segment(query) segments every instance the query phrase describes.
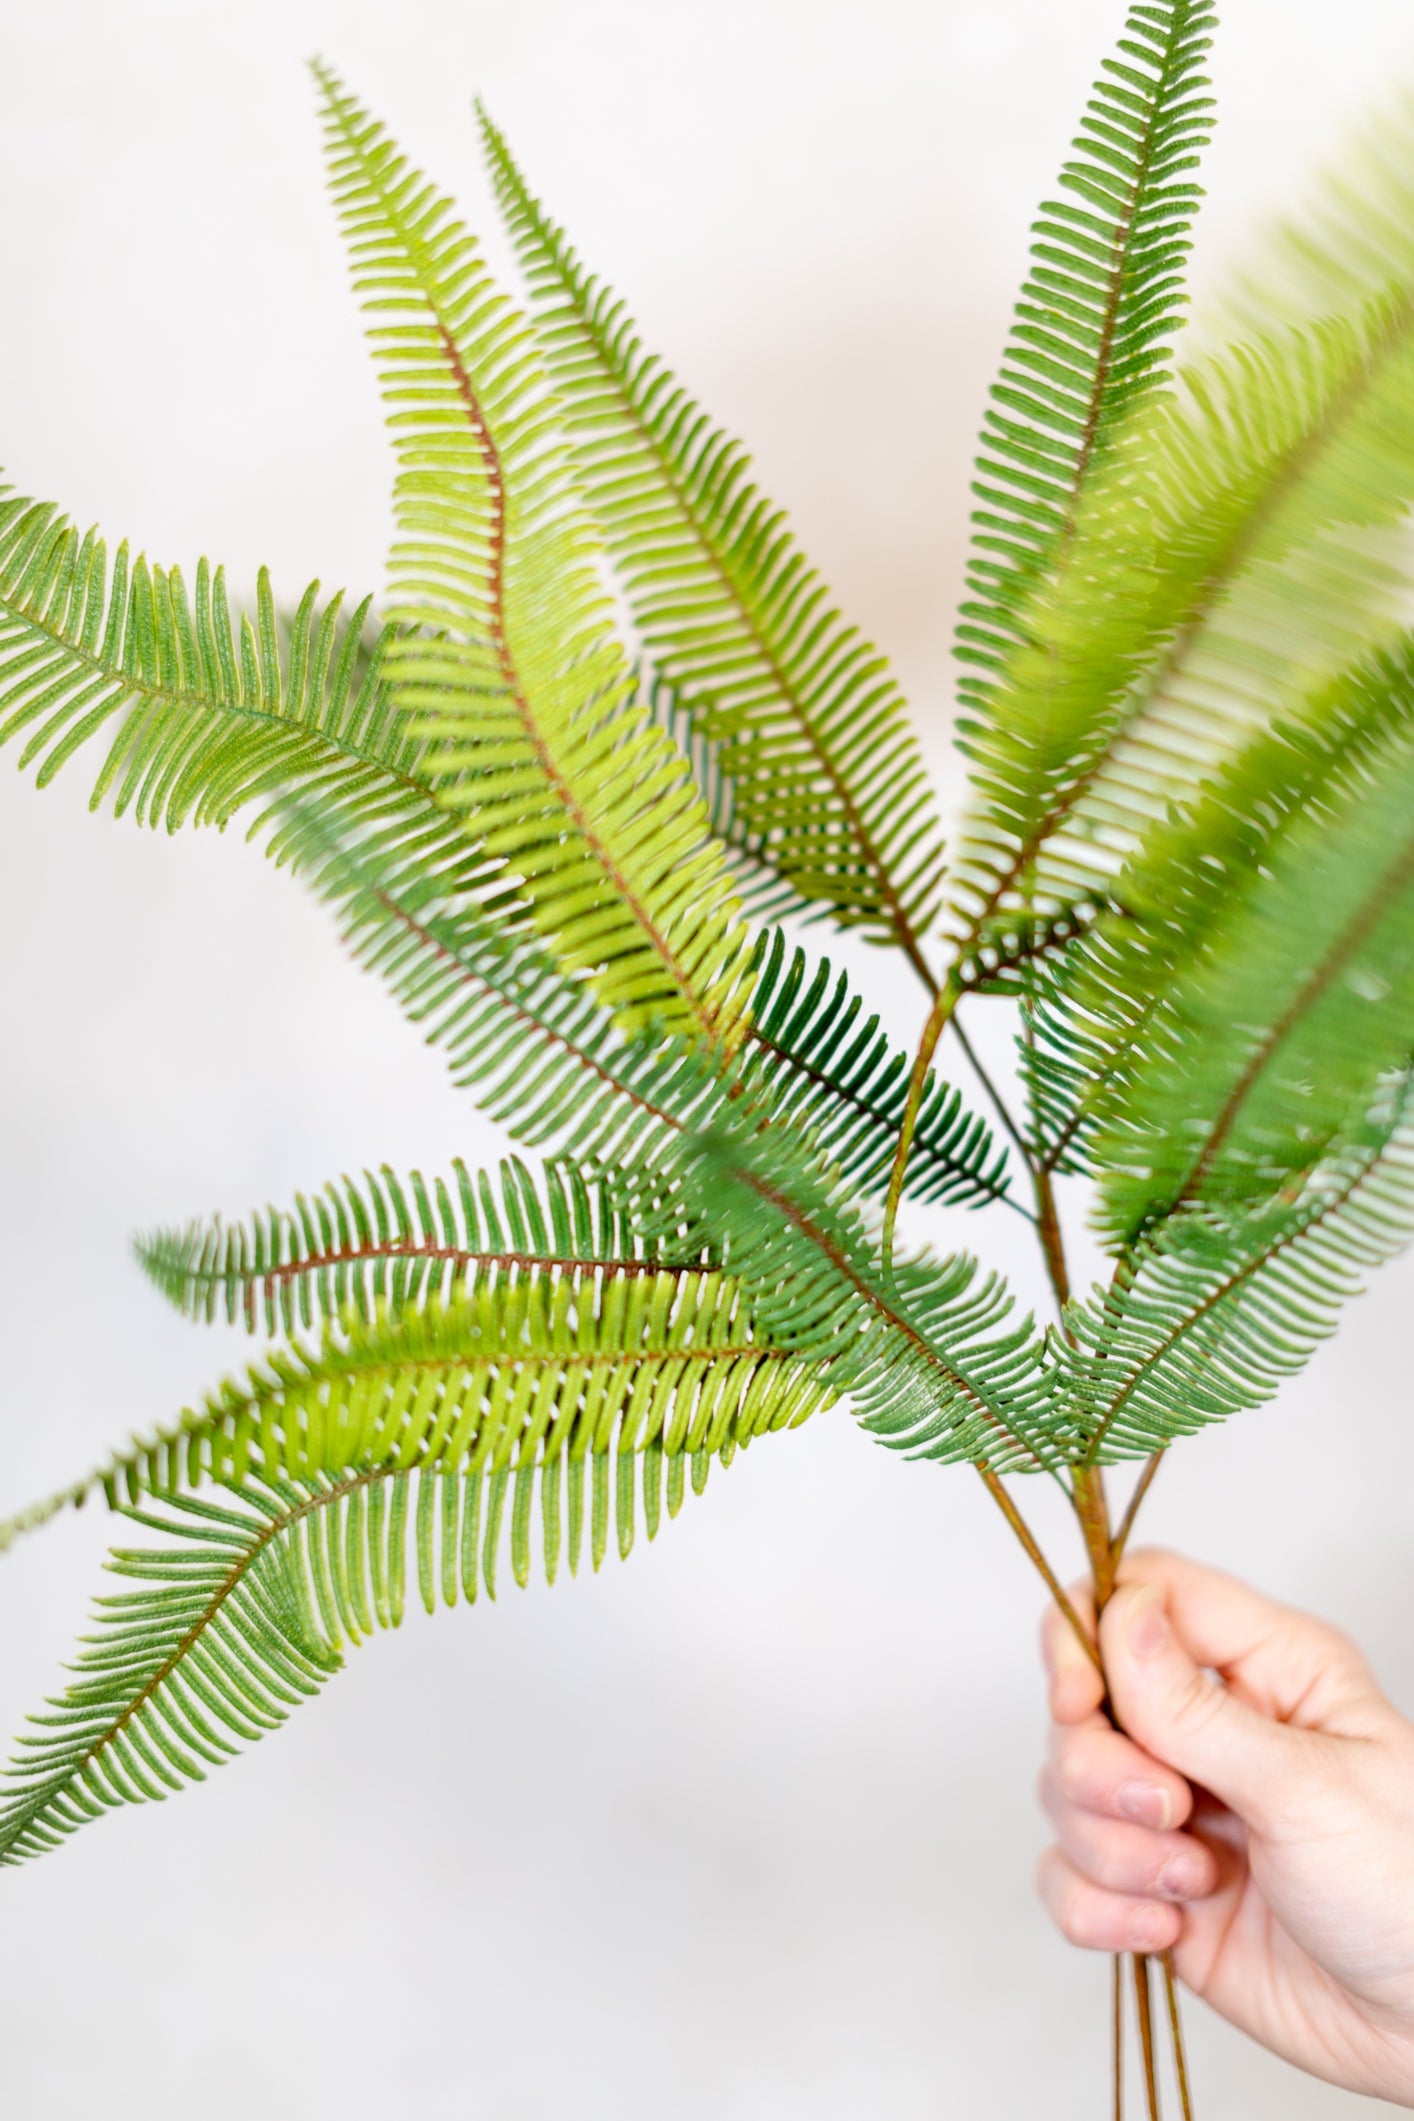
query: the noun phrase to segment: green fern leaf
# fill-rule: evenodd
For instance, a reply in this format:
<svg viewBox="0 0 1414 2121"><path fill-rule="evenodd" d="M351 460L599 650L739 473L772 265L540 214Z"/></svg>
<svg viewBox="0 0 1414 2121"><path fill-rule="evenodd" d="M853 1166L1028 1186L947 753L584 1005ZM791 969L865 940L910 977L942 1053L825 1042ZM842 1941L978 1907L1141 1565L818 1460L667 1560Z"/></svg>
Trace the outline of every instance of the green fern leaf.
<svg viewBox="0 0 1414 2121"><path fill-rule="evenodd" d="M265 1209L243 1223L197 1222L138 1240L137 1257L158 1288L188 1317L209 1322L218 1319L288 1336L319 1321L397 1319L428 1306L446 1308L486 1281L561 1274L651 1275L657 1267L689 1263L681 1247L645 1246L634 1190L617 1175L588 1176L572 1163L548 1163L539 1185L518 1158L501 1163L499 1200L491 1179L454 1160L450 1181L427 1182L414 1170L404 1182L387 1166L358 1183L347 1178L311 1197L297 1195L293 1212Z"/></svg>
<svg viewBox="0 0 1414 2121"><path fill-rule="evenodd" d="M1046 914L1084 896L1112 896L1124 862L1173 800L1183 800L1240 745L1279 716L1298 719L1352 660L1396 639L1405 624L1408 509L1414 497L1414 280L1360 317L1274 336L1183 371L1180 396L1118 436L1092 480L1063 559L1028 611L1029 641L1010 662L993 717L969 736L977 801L962 834L957 889L964 938L1008 903Z"/></svg>
<svg viewBox="0 0 1414 2121"><path fill-rule="evenodd" d="M1252 740L1181 810L1150 830L1115 885L1115 902L1060 959L1031 981L1031 1035L1022 1051L1036 1125L1033 1147L1044 1169L1084 1169L1093 1137L1111 1113L1148 1041L1162 1033L1165 1006L1181 973L1192 965L1309 812L1324 805L1330 788L1369 763L1382 746L1414 725L1414 637L1406 637L1393 652L1365 660L1309 702L1302 720L1279 722Z"/></svg>
<svg viewBox="0 0 1414 2121"><path fill-rule="evenodd" d="M1123 1262L1109 1288L1066 1314L1073 1352L1064 1357L1071 1375L1068 1411L1076 1426L1076 1457L1090 1463L1148 1454L1176 1437L1268 1399L1335 1329L1341 1307L1362 1288L1362 1274L1392 1258L1414 1238L1414 1132L1407 1075L1388 1090L1361 1136L1340 1145L1293 1198L1277 1198L1250 1215L1221 1215L1199 1208L1161 1231Z"/></svg>
<svg viewBox="0 0 1414 2121"><path fill-rule="evenodd" d="M1408 725L1344 766L1314 798L1204 950L1175 980L1094 1146L1103 1169L1102 1212L1108 1230L1123 1242L1187 1203L1258 1201L1313 1168L1368 1105L1380 1075L1405 1066L1414 1048L1414 739Z"/></svg>
<svg viewBox="0 0 1414 2121"><path fill-rule="evenodd" d="M715 1272L627 1263L557 1272L546 1259L544 1274L505 1271L464 1289L455 1301L361 1324L355 1315L326 1328L318 1348L283 1348L147 1439L138 1439L55 1500L76 1505L100 1486L111 1504L196 1488L206 1481L334 1479L369 1467L434 1468L516 1486L511 1562L518 1581L526 1580L532 1490L541 1494L547 1572L552 1580L558 1564L562 1467L568 1484L570 1567L578 1565L586 1465L591 1476L593 1561L599 1567L611 1517L605 1512L614 1470L618 1545L625 1555L633 1540L636 1463L650 1536L658 1523L665 1466L670 1515L679 1505L686 1466L700 1490L712 1455L730 1454L759 1433L797 1424L834 1395L824 1372L756 1328L740 1284ZM0 1526L0 1548L36 1517L32 1509ZM485 1561L494 1582L494 1542Z"/></svg>
<svg viewBox="0 0 1414 2121"><path fill-rule="evenodd" d="M1051 1470L1055 1462L1046 1427L1052 1384L1031 1319L1007 1327L1014 1301L999 1276L978 1277L977 1262L963 1255L939 1264L925 1258L884 1265L854 1204L840 1198L838 1186L775 1129L759 1130L731 1117L717 1128L684 1139L675 1165L687 1198L710 1205L711 1227L732 1275L740 1278L762 1330L803 1360L824 1363L832 1386L849 1393L863 1425L892 1448L944 1462L982 1462L994 1472Z"/></svg>
<svg viewBox="0 0 1414 2121"><path fill-rule="evenodd" d="M1059 183L1069 200L1047 202L1034 229L1033 258L980 440L969 601L963 606L955 650L967 668L958 690L969 704L993 716L993 694L1013 655L1029 639L1027 608L1072 533L1078 500L1107 443L1164 382L1171 339L1181 321L1186 234L1201 194L1187 178L1209 136L1212 104L1199 70L1216 18L1209 0L1160 0L1131 8L1117 58L1107 60Z"/></svg>
<svg viewBox="0 0 1414 2121"><path fill-rule="evenodd" d="M398 701L421 718L449 778L441 798L461 812L480 847L522 881L540 931L559 962L584 974L628 1027L660 1026L730 1047L742 1005L750 940L684 761L642 714L595 567L596 549L525 323L493 287L477 251L444 202L392 147L379 127L320 69L332 185L378 358L400 463L392 611L402 630L385 652Z"/></svg>
<svg viewBox="0 0 1414 2121"><path fill-rule="evenodd" d="M80 534L46 505L11 495L0 500L0 742L25 737L19 760L44 786L89 740L107 740L92 799L173 831L188 822L224 827L239 810L297 790L313 828L336 816L343 831L375 819L397 834L444 890L486 885L486 871L434 800L441 773L379 677L383 637L368 654L361 645L368 600L345 618L340 595L317 608L318 583L307 590L292 621L282 627L267 575L259 576L254 617L232 618L224 575L200 562L190 595L178 571L155 568L120 546L111 559L95 533ZM278 852L298 862L303 837L288 825Z"/></svg>
<svg viewBox="0 0 1414 2121"><path fill-rule="evenodd" d="M920 946L935 914L942 856L932 797L903 702L880 654L835 612L825 587L793 542L778 511L751 486L745 452L711 424L658 360L645 354L621 301L585 271L521 179L502 137L483 112L482 128L498 196L530 285L534 321L586 487L654 662L679 693L695 733L714 745L714 770L731 784L735 812L778 874L804 899L830 905L837 919L905 949L928 980Z"/></svg>

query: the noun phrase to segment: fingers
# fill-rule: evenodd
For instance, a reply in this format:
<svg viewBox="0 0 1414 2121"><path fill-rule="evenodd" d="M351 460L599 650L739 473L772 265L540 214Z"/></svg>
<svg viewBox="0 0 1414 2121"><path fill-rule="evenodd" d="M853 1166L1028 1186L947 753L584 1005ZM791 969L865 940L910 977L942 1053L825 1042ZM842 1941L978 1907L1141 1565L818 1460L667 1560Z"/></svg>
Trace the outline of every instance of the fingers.
<svg viewBox="0 0 1414 2121"><path fill-rule="evenodd" d="M1193 1798L1187 1782L1170 1768L1153 1759L1130 1739L1096 1720L1076 1728L1053 1727L1047 1775L1059 1799L1091 1813L1160 1831L1178 1828L1190 1818Z"/></svg>
<svg viewBox="0 0 1414 2121"><path fill-rule="evenodd" d="M1336 1629L1308 1615L1273 1601L1233 1577L1163 1550L1149 1548L1127 1556L1121 1566L1121 1583L1151 1586L1159 1592L1170 1619L1194 1663L1218 1671L1233 1692L1269 1718L1306 1728L1343 1729L1353 1713L1352 1735L1363 1734L1370 1705L1383 1705L1378 1689L1360 1651Z"/></svg>
<svg viewBox="0 0 1414 2121"><path fill-rule="evenodd" d="M1042 1800L1056 1828L1060 1850L1088 1881L1109 1891L1138 1898L1177 1902L1202 1899L1216 1887L1218 1873L1215 1858L1199 1841L1183 1833L1156 1830L1086 1810L1062 1798L1051 1770L1042 1779Z"/></svg>
<svg viewBox="0 0 1414 2121"><path fill-rule="evenodd" d="M1050 1706L1053 1719L1062 1724L1076 1724L1094 1713L1103 1697L1103 1682L1094 1663L1077 1638L1069 1621L1052 1605L1045 1614L1042 1627L1042 1649L1050 1680ZM1086 1585L1074 1585L1069 1592L1073 1607L1085 1628L1094 1631L1094 1596Z"/></svg>
<svg viewBox="0 0 1414 2121"><path fill-rule="evenodd" d="M1190 1780L1200 1781L1222 1801L1261 1830L1269 1829L1275 1804L1285 1804L1295 1762L1293 1749L1311 1744L1310 1736L1271 1719L1201 1669L1166 1609L1162 1591L1153 1582L1124 1584L1114 1595L1101 1621L1101 1644L1117 1719L1140 1747Z"/></svg>
<svg viewBox="0 0 1414 2121"><path fill-rule="evenodd" d="M1051 1848L1041 1859L1037 1876L1041 1896L1062 1934L1072 1943L1083 1948L1112 1952L1158 1952L1169 1948L1178 1940L1183 1918L1178 1906L1105 1889L1089 1880L1059 1848Z"/></svg>

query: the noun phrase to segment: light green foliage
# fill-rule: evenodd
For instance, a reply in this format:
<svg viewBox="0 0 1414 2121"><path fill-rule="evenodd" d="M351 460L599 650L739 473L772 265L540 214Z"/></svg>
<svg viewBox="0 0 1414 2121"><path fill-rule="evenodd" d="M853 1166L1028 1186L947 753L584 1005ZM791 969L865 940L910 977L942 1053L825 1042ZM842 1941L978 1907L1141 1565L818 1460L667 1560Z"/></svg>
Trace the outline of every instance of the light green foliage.
<svg viewBox="0 0 1414 2121"><path fill-rule="evenodd" d="M55 1494L0 1521L0 1548L89 1496L164 1534L165 1545L112 1561L137 1587L110 1600L0 1797L0 1863L41 1853L107 1807L184 1787L319 1690L347 1646L402 1618L409 1550L426 1606L629 1547L743 1447L845 1399L866 1432L901 1455L974 1465L1019 1527L1004 1475L1044 1472L1069 1492L1092 1543L1096 1473L1268 1397L1329 1333L1364 1276L1414 1234L1414 660L1407 539L1414 492L1414 122L1388 126L1299 237L1281 235L1226 313L1241 329L1173 369L1199 150L1208 133L1209 0L1132 5L1037 240L983 434L969 590L959 632L971 794L945 901L935 811L896 687L749 480L747 458L688 397L532 196L489 122L484 144L530 291L527 313L502 296L452 209L327 72L318 71L334 193L381 374L399 469L388 609L281 602L263 575L246 618L203 562L191 588L23 499L0 498L0 732L44 781L93 738L101 799L154 824L251 822L490 1116L548 1163L347 1178L241 1221L203 1220L141 1240L146 1272L188 1318L238 1322L274 1343L250 1368ZM1035 1227L1060 1317L1038 1329L996 1272L893 1221L1001 1205ZM797 938L829 921L894 950L926 990L927 1026L876 1013L860 975ZM1089 1176L1107 1277L1072 1293L1053 1175ZM969 1037L983 1005L1015 1020L1017 1070L994 1082ZM948 1026L994 1114L931 1073Z"/></svg>
<svg viewBox="0 0 1414 2121"><path fill-rule="evenodd" d="M322 74L331 182L378 359L400 463L391 611L400 628L386 655L399 701L418 712L453 783L447 794L489 853L523 876L539 926L564 964L583 971L628 1024L664 1024L729 1044L750 943L685 765L642 712L595 564L596 549L557 427L556 412L522 319L491 283L475 246L441 199L329 76Z"/></svg>

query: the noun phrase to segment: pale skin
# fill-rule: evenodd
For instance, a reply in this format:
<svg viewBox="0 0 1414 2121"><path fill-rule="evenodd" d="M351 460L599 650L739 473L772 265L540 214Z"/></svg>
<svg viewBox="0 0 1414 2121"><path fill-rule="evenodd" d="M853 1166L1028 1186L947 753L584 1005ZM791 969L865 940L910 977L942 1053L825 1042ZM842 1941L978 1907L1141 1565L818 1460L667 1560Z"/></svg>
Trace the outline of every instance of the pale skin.
<svg viewBox="0 0 1414 2121"><path fill-rule="evenodd" d="M1171 1950L1178 1979L1225 2018L1288 2062L1342 2087L1414 2110L1414 1727L1385 1698L1358 1648L1331 1626L1267 1599L1239 1581L1163 1550L1127 1555L1099 1635L1120 1735L1100 1713L1101 1679L1065 1620L1053 1610L1044 1627L1053 1726L1040 1794L1058 1838L1040 1861L1039 1889L1069 1941L1105 1953ZM1094 1606L1080 1589L1071 1596L1088 1625Z"/></svg>

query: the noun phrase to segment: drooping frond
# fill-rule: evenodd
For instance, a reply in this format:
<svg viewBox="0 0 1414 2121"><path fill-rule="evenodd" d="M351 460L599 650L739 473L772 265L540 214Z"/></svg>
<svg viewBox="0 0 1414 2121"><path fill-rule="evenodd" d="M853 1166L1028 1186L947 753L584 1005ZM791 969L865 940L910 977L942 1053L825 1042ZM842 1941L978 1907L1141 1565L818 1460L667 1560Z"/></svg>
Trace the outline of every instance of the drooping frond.
<svg viewBox="0 0 1414 2121"><path fill-rule="evenodd" d="M796 1425L834 1395L823 1371L758 1328L739 1283L715 1273L632 1264L529 1278L512 1271L472 1287L447 1308L429 1305L395 1320L327 1327L318 1348L283 1348L154 1435L124 1448L60 1498L76 1505L100 1485L111 1503L196 1488L204 1481L303 1480L385 1466L475 1475L487 1488L485 1565L491 1585L504 1505L511 1502L511 1560L518 1582L529 1572L530 1507L539 1491L546 1571L553 1580L559 1558L562 1485L568 1489L568 1557L577 1567L588 1470L593 1564L598 1567L609 1531L611 1478L619 1551L632 1545L637 1485L651 1537L659 1519L665 1468L669 1514L678 1508L688 1467L700 1489L711 1459L767 1430Z"/></svg>
<svg viewBox="0 0 1414 2121"><path fill-rule="evenodd" d="M1186 1203L1257 1202L1308 1173L1368 1106L1380 1075L1404 1068L1414 1050L1414 735L1407 726L1342 766L1319 792L1201 952L1174 982L1096 1142L1106 1228L1124 1242Z"/></svg>
<svg viewBox="0 0 1414 2121"><path fill-rule="evenodd" d="M1414 498L1414 280L1361 315L1271 337L1183 371L1179 400L1119 439L1090 485L1062 563L1028 610L1029 641L1010 661L994 717L975 725L968 740L977 798L959 852L958 897L963 937L1008 903L1048 913L1087 895L1105 897L1142 836L1250 736L1279 716L1299 717L1351 661L1392 640L1406 623L1410 503Z"/></svg>
<svg viewBox="0 0 1414 2121"><path fill-rule="evenodd" d="M673 1262L662 1242L647 1243L631 1183L604 1170L591 1178L570 1163L549 1163L539 1184L518 1158L501 1164L499 1194L487 1172L471 1175L460 1160L430 1184L415 1170L403 1181L390 1169L329 1185L314 1196L297 1195L293 1211L259 1210L245 1222L199 1221L138 1240L137 1256L157 1287L190 1318L244 1323L250 1331L292 1334L321 1320L397 1318L430 1305L446 1309L472 1287L493 1279L513 1285L525 1277L651 1274Z"/></svg>
<svg viewBox="0 0 1414 2121"><path fill-rule="evenodd" d="M441 791L485 850L522 881L546 945L634 1029L654 1025L730 1047L742 1005L749 938L685 762L642 712L595 565L597 549L557 427L557 413L523 319L494 288L475 246L443 200L389 143L381 129L321 70L331 180L380 367L400 464L391 610L404 629L385 653L397 697L432 735L450 784Z"/></svg>
<svg viewBox="0 0 1414 2121"><path fill-rule="evenodd" d="M1216 18L1210 0L1160 0L1131 7L1117 58L1107 60L1058 183L1069 197L1044 204L1033 232L1033 260L981 434L968 600L963 607L955 650L966 668L958 691L990 719L1006 712L993 696L1015 651L1029 639L1028 608L1073 531L1079 498L1114 434L1163 383L1172 339L1182 318L1186 238L1201 192L1188 178L1211 129L1212 102L1199 71Z"/></svg>
<svg viewBox="0 0 1414 2121"><path fill-rule="evenodd" d="M1307 703L1301 721L1279 722L1253 738L1185 807L1150 829L1115 885L1115 903L1031 988L1032 1037L1024 1045L1038 1157L1046 1169L1083 1168L1089 1142L1111 1113L1149 1040L1163 1037L1164 1005L1181 973L1192 964L1309 812L1326 804L1329 792L1414 721L1414 637L1407 636L1392 652L1365 660Z"/></svg>
<svg viewBox="0 0 1414 2121"><path fill-rule="evenodd" d="M745 451L715 428L658 359L645 353L623 303L585 269L528 189L497 130L483 114L483 133L498 195L529 283L534 321L588 493L654 662L680 693L695 732L714 746L714 771L730 784L734 812L772 866L803 898L828 904L837 919L904 948L923 970L921 946L935 911L942 857L933 800L902 699L882 657L835 611L829 593L786 529L782 514L752 486Z"/></svg>
<svg viewBox="0 0 1414 2121"><path fill-rule="evenodd" d="M711 1225L733 1276L739 1277L763 1331L807 1361L823 1363L833 1388L848 1392L863 1425L894 1448L941 1461L984 1461L994 1472L1046 1470L1054 1462L1045 1427L1051 1384L1031 1319L1007 1326L1015 1303L999 1276L979 1276L976 1261L963 1255L941 1263L919 1258L886 1269L856 1207L785 1138L736 1122L684 1139L676 1164L687 1198L711 1202Z"/></svg>
<svg viewBox="0 0 1414 2121"><path fill-rule="evenodd" d="M267 575L259 576L253 616L232 616L224 574L200 561L190 594L178 570L157 568L120 546L111 558L95 533L81 534L48 506L11 495L0 500L0 743L23 736L20 767L35 765L42 786L86 743L100 739L106 746L92 797L151 825L226 824L237 812L298 790L303 814L314 828L336 815L343 830L376 821L417 853L423 872L446 888L469 888L485 871L434 800L441 771L380 678L383 636L368 654L361 646L368 599L346 616L338 595L319 608L317 582L307 590L292 620L282 626ZM301 833L288 829L278 852L298 862L304 850Z"/></svg>
<svg viewBox="0 0 1414 2121"><path fill-rule="evenodd" d="M238 1489L215 1498L169 1494L160 1513L128 1507L123 1514L165 1537L162 1547L116 1550L108 1567L139 1587L98 1601L96 1634L84 1638L71 1685L36 1716L0 1789L0 1867L57 1849L70 1833L118 1804L160 1799L196 1781L275 1728L342 1666L342 1649L403 1621L410 1534L420 1595L428 1611L493 1590L510 1483L511 1547L519 1582L528 1570L530 1479L524 1469L461 1473L381 1464L334 1475L312 1471L295 1478L246 1476ZM681 1503L683 1454L669 1457L661 1440L640 1452L649 1537L657 1531L665 1457L670 1512ZM621 1553L632 1528L634 1460L631 1443L619 1442L615 1480ZM541 1480L545 1559L551 1578L558 1549L559 1459ZM592 1452L595 1566L603 1552L609 1448ZM585 1456L567 1460L572 1560L578 1544ZM619 1438L639 1427L636 1408L621 1416ZM793 1414L801 1419L813 1403L803 1394ZM694 1461L694 1486L705 1476L705 1458Z"/></svg>
<svg viewBox="0 0 1414 2121"><path fill-rule="evenodd" d="M1368 1125L1324 1162L1294 1199L1277 1197L1250 1214L1225 1215L1198 1208L1164 1229L1122 1264L1109 1288L1067 1313L1074 1349L1061 1354L1070 1372L1068 1411L1075 1424L1075 1455L1093 1462L1146 1454L1187 1432L1267 1399L1335 1329L1342 1305L1361 1290L1363 1274L1391 1258L1414 1238L1414 1135L1408 1076L1386 1090Z"/></svg>

